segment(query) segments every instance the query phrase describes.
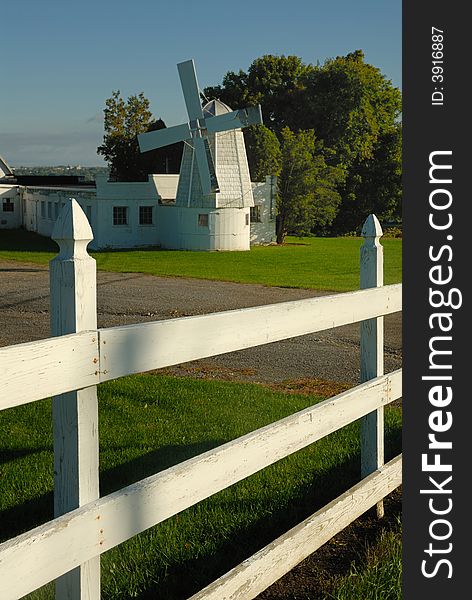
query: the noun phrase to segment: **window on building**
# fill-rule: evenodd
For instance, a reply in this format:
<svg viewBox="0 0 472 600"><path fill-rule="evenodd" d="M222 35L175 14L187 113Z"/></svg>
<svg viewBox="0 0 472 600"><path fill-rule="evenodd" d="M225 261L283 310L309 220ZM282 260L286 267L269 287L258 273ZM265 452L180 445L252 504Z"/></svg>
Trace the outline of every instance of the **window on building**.
<svg viewBox="0 0 472 600"><path fill-rule="evenodd" d="M46 208L45 201L41 201L41 217L44 218L46 217Z"/></svg>
<svg viewBox="0 0 472 600"><path fill-rule="evenodd" d="M208 227L209 219L209 215L207 214L199 214L198 217L198 225L201 226Z"/></svg>
<svg viewBox="0 0 472 600"><path fill-rule="evenodd" d="M47 206L47 213L48 219L52 219L52 202L48 201Z"/></svg>
<svg viewBox="0 0 472 600"><path fill-rule="evenodd" d="M142 225L152 225L153 223L153 207L151 206L140 206L139 209L139 224Z"/></svg>
<svg viewBox="0 0 472 600"><path fill-rule="evenodd" d="M260 223L261 221L261 206L259 205L255 205L257 206L250 207L250 218L251 222L256 223Z"/></svg>
<svg viewBox="0 0 472 600"><path fill-rule="evenodd" d="M127 211L128 207L124 206L116 206L114 207L113 208L113 225L127 225L128 222L127 217Z"/></svg>
<svg viewBox="0 0 472 600"><path fill-rule="evenodd" d="M3 212L14 212L14 203L12 202L10 198L7 198L3 200Z"/></svg>

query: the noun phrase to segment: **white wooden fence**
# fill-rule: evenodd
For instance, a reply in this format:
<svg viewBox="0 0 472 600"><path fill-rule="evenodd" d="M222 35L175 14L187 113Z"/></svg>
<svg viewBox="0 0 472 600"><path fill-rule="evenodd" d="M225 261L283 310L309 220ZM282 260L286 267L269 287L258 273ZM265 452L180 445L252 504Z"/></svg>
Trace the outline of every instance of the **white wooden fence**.
<svg viewBox="0 0 472 600"><path fill-rule="evenodd" d="M374 505L382 515L382 499L401 483L401 455L383 465L383 406L401 397L401 370L383 375L383 316L401 310L401 285L383 286L381 228L373 214L367 220L362 231L365 241L361 251L361 291L213 314L96 330L96 263L85 250L93 236L87 220L78 204L72 199L62 211L53 235L60 245L60 253L50 264L52 338L0 349L1 380L0 410L53 396L55 471L55 519L0 545L1 600L14 600L55 579L58 600L100 600L100 554L185 509L362 417L361 439L362 481L191 598L195 599L251 599ZM115 378L353 323L361 321L361 384L341 394L144 479L100 499L98 487L98 449L97 384Z"/></svg>

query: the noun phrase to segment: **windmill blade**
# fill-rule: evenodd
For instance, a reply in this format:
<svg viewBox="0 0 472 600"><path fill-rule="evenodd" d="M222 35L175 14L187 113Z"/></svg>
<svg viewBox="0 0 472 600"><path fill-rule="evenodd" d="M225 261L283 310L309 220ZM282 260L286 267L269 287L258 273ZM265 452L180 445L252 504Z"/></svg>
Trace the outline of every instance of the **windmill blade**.
<svg viewBox="0 0 472 600"><path fill-rule="evenodd" d="M177 65L183 91L186 106L190 121L193 121L197 119L203 119L203 113L200 99L198 83L193 59L180 63Z"/></svg>
<svg viewBox="0 0 472 600"><path fill-rule="evenodd" d="M205 121L208 132L213 133L227 130L236 129L252 125L262 124L262 113L260 105L249 107L220 115L207 118Z"/></svg>
<svg viewBox="0 0 472 600"><path fill-rule="evenodd" d="M195 137L193 140L193 145L202 187L203 194L207 195L213 193L220 192L216 174L216 172L209 144L207 138L199 137Z"/></svg>
<svg viewBox="0 0 472 600"><path fill-rule="evenodd" d="M191 138L191 133L188 123L180 125L144 133L137 136L140 149L141 152L145 152L176 143Z"/></svg>

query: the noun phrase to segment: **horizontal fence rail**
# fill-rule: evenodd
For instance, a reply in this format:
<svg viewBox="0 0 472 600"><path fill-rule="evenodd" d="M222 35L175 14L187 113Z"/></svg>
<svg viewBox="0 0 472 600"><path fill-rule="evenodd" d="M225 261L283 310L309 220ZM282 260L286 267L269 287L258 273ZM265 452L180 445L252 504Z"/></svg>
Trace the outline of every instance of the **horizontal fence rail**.
<svg viewBox="0 0 472 600"><path fill-rule="evenodd" d="M0 580L4 582L2 600L14 599L24 595L156 524L322 438L372 411L401 397L402 391L401 369L387 375L376 378L322 402L181 463L68 513L0 545ZM24 564L28 564L28 578L22 577Z"/></svg>
<svg viewBox="0 0 472 600"><path fill-rule="evenodd" d="M353 487L293 528L247 559L233 569L193 596L188 600L251 600L306 558L399 486L402 480L402 458L400 454L388 463L369 475Z"/></svg>
<svg viewBox="0 0 472 600"><path fill-rule="evenodd" d="M146 371L320 331L400 311L401 307L401 284L351 292L210 314L84 332L0 348L0 363L2 370L0 385L0 410L93 385L126 375Z"/></svg>
<svg viewBox="0 0 472 600"><path fill-rule="evenodd" d="M96 311L96 265L85 249L93 237L89 222L75 200L71 199L57 220L53 234L61 250L50 263L51 325L55 337L0 349L0 410L53 396L54 451L55 455L54 495L56 519L0 544L0 579L2 583L2 600L15 600L56 578L56 599L100 600L100 555L132 537L361 418L361 445L362 481L192 597L196 600L251 599L368 509L376 504L379 517L383 512L381 500L401 483L401 455L384 466L383 406L401 397L401 369L383 376L383 316L402 310L402 285L383 286L383 250L379 241L383 231L374 214L368 217L363 225L359 291L190 317L97 330ZM98 412L96 384L125 376L330 329L360 321L361 385L137 482L100 499L98 487Z"/></svg>
<svg viewBox="0 0 472 600"><path fill-rule="evenodd" d="M321 297L189 317L104 329L100 329L100 382L130 374L164 367L291 338L361 321L401 310L401 284L393 285Z"/></svg>
<svg viewBox="0 0 472 600"><path fill-rule="evenodd" d="M24 404L52 396L91 386L99 383L98 331L86 331L77 333L0 348L0 410Z"/></svg>

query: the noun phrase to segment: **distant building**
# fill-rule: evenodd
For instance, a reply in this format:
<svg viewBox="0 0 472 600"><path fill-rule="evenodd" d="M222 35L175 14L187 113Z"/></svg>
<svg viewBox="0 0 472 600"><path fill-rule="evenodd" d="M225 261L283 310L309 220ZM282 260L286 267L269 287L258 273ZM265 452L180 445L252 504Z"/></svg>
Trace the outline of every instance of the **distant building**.
<svg viewBox="0 0 472 600"><path fill-rule="evenodd" d="M197 163L191 143L185 143L179 175L163 174L149 175L147 182L110 182L104 177L97 177L96 183L87 183L77 176L15 176L4 160L0 158L0 196L2 203L0 215L0 228L15 228L20 227L50 237L56 220L67 198L75 198L83 209L92 227L94 238L90 245L91 249L157 246L169 249L210 250L249 250L251 244L267 244L275 241L275 177L267 177L265 182L251 183L242 129L238 128L208 134L208 140L219 184L218 192L203 194ZM231 109L219 100L213 100L202 107L205 120L230 113Z"/></svg>
<svg viewBox="0 0 472 600"><path fill-rule="evenodd" d="M173 249L225 250L234 249L248 249L249 244L265 244L275 241L275 177L267 177L265 182L250 184L254 206L232 207L233 211L241 211L241 225L247 232L248 246L243 248L228 247L227 238L238 237L229 227L221 232L221 223L228 224L228 219L219 220L220 214L227 215L227 208L205 207L179 207L176 203L179 175L150 175L147 182L108 182L105 177L97 177L96 184L71 182L58 185L45 185L31 178L28 186L17 182L11 169L5 169L0 161L0 229L13 229L22 227L50 238L56 220L62 207L68 198L75 197L90 221L95 238L88 247L92 249L125 248L152 246Z"/></svg>
<svg viewBox="0 0 472 600"><path fill-rule="evenodd" d="M8 165L1 155L0 156L0 181L4 178L11 177L13 176L13 172Z"/></svg>

